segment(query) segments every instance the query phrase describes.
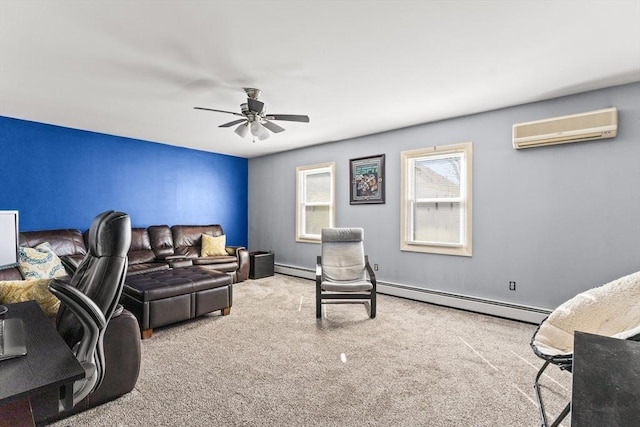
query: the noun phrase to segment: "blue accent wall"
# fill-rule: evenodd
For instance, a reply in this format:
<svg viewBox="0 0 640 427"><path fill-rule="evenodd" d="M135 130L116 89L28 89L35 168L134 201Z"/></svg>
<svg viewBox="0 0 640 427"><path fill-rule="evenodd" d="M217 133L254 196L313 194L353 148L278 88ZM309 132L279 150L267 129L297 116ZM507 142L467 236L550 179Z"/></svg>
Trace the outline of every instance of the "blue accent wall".
<svg viewBox="0 0 640 427"><path fill-rule="evenodd" d="M247 159L97 133L4 117L0 117L0 209L19 210L21 231L66 228L87 229L95 215L106 210L119 210L130 214L134 228L160 224L221 224L229 245L248 245L248 163Z"/></svg>

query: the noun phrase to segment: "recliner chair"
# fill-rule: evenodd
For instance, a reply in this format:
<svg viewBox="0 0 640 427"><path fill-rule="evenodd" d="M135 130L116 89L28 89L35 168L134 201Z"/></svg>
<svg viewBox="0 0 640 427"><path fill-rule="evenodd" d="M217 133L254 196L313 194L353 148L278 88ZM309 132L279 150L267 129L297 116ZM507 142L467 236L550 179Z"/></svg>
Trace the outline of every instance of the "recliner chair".
<svg viewBox="0 0 640 427"><path fill-rule="evenodd" d="M118 304L124 283L128 263L127 256L131 241L131 225L130 218L125 212L107 211L100 214L93 220L88 237L88 253L75 271L69 283L58 280L52 280L49 286L50 291L60 299L61 303L56 320L57 329L85 370L85 378L74 383L73 402L74 406L98 387L104 377L104 366L103 337L105 329Z"/></svg>
<svg viewBox="0 0 640 427"><path fill-rule="evenodd" d="M323 228L321 232L322 247L321 251L322 255L317 257L316 274L316 318L322 318L321 308L324 300L332 300L332 302L351 302L370 303L370 318L376 318L376 280L375 275L368 261L368 257L364 253L363 240L364 230L360 228Z"/></svg>

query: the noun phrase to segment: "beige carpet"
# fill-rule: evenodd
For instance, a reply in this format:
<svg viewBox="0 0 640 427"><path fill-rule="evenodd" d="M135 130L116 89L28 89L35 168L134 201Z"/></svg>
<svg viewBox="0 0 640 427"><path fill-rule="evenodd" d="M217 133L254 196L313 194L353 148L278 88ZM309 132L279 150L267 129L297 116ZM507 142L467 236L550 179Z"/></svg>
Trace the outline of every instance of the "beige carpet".
<svg viewBox="0 0 640 427"><path fill-rule="evenodd" d="M198 425L251 426L537 426L539 421L532 388L534 377L542 362L530 351L529 342L536 327L532 325L379 294L377 318L371 321L364 305L327 305L322 321L315 320L314 285L312 281L280 275L234 285L233 307L229 316L213 315L155 330L152 338L142 342L142 366L139 380L133 392L114 401L61 421L55 425L88 426ZM542 381L549 413L555 417L570 397L570 375L551 366Z"/></svg>

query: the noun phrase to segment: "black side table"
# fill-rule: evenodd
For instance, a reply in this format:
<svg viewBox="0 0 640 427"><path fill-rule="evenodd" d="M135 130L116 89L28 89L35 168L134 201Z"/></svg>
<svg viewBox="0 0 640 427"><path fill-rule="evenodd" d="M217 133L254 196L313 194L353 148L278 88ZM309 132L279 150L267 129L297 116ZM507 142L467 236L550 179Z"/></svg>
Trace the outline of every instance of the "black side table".
<svg viewBox="0 0 640 427"><path fill-rule="evenodd" d="M259 251L249 252L250 260L250 266L249 279L257 279L272 276L274 275L274 252Z"/></svg>
<svg viewBox="0 0 640 427"><path fill-rule="evenodd" d="M571 414L571 426L589 426L640 425L640 394L638 390L640 378L640 342L619 339L576 331L574 342Z"/></svg>

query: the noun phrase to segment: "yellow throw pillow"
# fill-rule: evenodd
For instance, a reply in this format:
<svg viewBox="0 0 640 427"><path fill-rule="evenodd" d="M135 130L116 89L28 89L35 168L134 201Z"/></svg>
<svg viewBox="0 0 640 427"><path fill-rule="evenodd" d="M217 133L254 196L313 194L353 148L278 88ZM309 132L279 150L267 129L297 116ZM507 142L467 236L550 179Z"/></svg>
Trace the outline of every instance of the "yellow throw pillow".
<svg viewBox="0 0 640 427"><path fill-rule="evenodd" d="M12 281L0 281L0 302L9 304L32 300L36 301L45 313L49 316L53 316L58 312L60 301L48 290L48 285L51 279L45 279L18 280Z"/></svg>
<svg viewBox="0 0 640 427"><path fill-rule="evenodd" d="M212 256L223 256L228 255L225 248L226 246L226 236L224 235L214 237L206 234L202 234L201 257Z"/></svg>

